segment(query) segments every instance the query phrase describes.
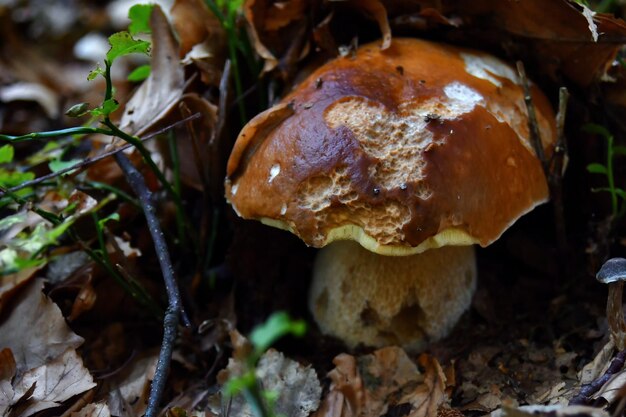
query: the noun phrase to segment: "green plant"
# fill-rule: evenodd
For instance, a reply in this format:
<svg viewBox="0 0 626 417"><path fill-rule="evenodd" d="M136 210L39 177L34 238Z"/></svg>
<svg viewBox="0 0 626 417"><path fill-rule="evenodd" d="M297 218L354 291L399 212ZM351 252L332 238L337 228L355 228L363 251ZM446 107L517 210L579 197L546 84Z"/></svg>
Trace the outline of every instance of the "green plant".
<svg viewBox="0 0 626 417"><path fill-rule="evenodd" d="M268 318L266 322L253 329L249 338L252 348L244 363L244 372L239 376L231 378L224 387L225 394L231 396L238 394L242 394L257 417L276 417L273 405L277 398L276 393L262 390L256 375L256 365L263 353L279 339L287 335L302 336L306 331L306 323L301 320L293 321L286 312L276 312Z"/></svg>
<svg viewBox="0 0 626 417"><path fill-rule="evenodd" d="M239 53L243 56L252 74L256 76L260 72L260 67L253 52L245 30L237 25L237 20L241 13L241 9L243 4L243 0L204 0L211 11L217 18L224 29L226 33L228 46L229 58L231 62L238 106L241 118L242 125L246 123L247 119L244 103L242 99L244 93L243 88L242 76L239 63Z"/></svg>
<svg viewBox="0 0 626 417"><path fill-rule="evenodd" d="M626 212L626 191L615 184L614 169L614 164L616 156L622 156L626 155L626 146L614 145L614 136L603 126L596 124L588 124L583 127L584 132L598 135L602 137L606 140L606 163L592 163L587 166L587 171L594 174L605 175L607 182L607 186L593 189L593 191L600 192L605 192L609 193L611 201L611 215L614 220L622 217Z"/></svg>
<svg viewBox="0 0 626 417"><path fill-rule="evenodd" d="M97 127L88 125L52 131L30 133L25 135L13 136L0 134L0 141L10 142L0 148L0 163L7 164L13 160L13 143L36 140L45 140L49 141L35 159L39 161L50 159L49 167L52 172L64 170L78 164L78 160L61 160L62 151L49 152L60 147L60 142L51 139L71 137L75 141L87 134L101 134L118 137L135 147L177 206L176 219L179 243L184 246L188 236L193 235L193 229L184 214L180 187L171 184L152 159L151 155L140 139L119 129L111 119L111 114L118 110L120 103L115 99L111 76L111 67L118 58L131 54L149 54L150 42L134 38L138 33L150 33L149 21L153 5L135 5L129 10L130 23L129 30L116 33L109 37L110 48L104 60L104 70L99 66L88 74L89 81L102 75L106 84L103 101L98 106L90 109L87 103L80 103L73 106L66 112L69 116L78 117L88 114L101 125ZM34 179L34 173L17 169L0 168L0 208L15 200L9 196L9 191L15 191L15 196L24 197L34 193L31 187L19 189L21 185ZM146 75L145 67L139 71Z"/></svg>

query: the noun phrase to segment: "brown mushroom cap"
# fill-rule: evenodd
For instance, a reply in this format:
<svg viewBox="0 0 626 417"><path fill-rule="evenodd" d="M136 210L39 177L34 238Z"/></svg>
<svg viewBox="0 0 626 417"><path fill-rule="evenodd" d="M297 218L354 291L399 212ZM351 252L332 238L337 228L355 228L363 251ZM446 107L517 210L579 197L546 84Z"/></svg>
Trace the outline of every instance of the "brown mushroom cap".
<svg viewBox="0 0 626 417"><path fill-rule="evenodd" d="M335 240L352 239L373 252L389 255L406 255L450 244L459 245L478 243L484 247L497 239L515 220L548 198L548 189L542 168L530 144L523 93L516 71L509 65L492 56L476 51L419 40L394 38L391 48L382 51L377 43L358 48L355 55L333 60L319 68L278 104L254 118L240 133L228 163L225 195L239 215L292 231L310 246L321 247ZM533 97L544 147L549 155L556 136L553 113L547 99L533 86Z"/></svg>

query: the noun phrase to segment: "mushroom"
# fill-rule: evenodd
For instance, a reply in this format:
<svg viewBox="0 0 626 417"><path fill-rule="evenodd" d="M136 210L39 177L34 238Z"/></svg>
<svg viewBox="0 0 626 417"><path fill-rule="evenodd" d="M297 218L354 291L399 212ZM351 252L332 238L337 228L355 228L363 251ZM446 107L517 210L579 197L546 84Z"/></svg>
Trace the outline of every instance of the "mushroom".
<svg viewBox="0 0 626 417"><path fill-rule="evenodd" d="M612 339L619 351L625 350L626 344L626 324L624 320L624 316L622 303L623 285L626 278L626 259L622 258L613 258L606 261L602 266L596 275L596 279L603 284L608 284L607 317L608 324Z"/></svg>
<svg viewBox="0 0 626 417"><path fill-rule="evenodd" d="M349 346L399 344L415 350L447 335L471 301L477 280L473 244L489 245L520 217L548 199L548 188L542 167L531 146L523 89L514 69L497 58L481 52L421 40L394 38L392 45L383 51L375 42L359 48L355 54L330 61L312 73L280 103L255 117L242 129L227 164L226 197L239 216L288 230L319 251L314 267L309 302L310 311L323 332L339 337ZM534 85L531 89L544 149L549 157L556 137L553 111L544 95Z"/></svg>

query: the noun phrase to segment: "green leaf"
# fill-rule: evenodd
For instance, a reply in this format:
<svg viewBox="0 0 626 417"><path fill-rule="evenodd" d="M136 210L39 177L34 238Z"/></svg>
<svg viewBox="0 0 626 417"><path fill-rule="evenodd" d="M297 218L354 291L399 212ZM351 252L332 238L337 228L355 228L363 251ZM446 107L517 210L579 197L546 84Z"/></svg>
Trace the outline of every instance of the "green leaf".
<svg viewBox="0 0 626 417"><path fill-rule="evenodd" d="M84 102L85 103L79 103L72 106L65 112L65 115L69 117L80 117L86 114L89 110L88 108L89 104Z"/></svg>
<svg viewBox="0 0 626 417"><path fill-rule="evenodd" d="M5 230L17 224L24 223L27 219L27 212L20 212L5 217L2 219L0 219L0 231Z"/></svg>
<svg viewBox="0 0 626 417"><path fill-rule="evenodd" d="M587 171L591 173L603 174L607 175L607 168L603 165L599 163L592 163L586 166L587 170Z"/></svg>
<svg viewBox="0 0 626 417"><path fill-rule="evenodd" d="M229 379L224 388L224 393L228 396L232 396L246 389L252 388L256 382L256 378L253 371L249 370L241 376Z"/></svg>
<svg viewBox="0 0 626 417"><path fill-rule="evenodd" d="M130 8L128 16L131 21L128 29L129 29L130 34L135 35L139 33L151 33L150 21L150 17L154 6L153 4L136 4Z"/></svg>
<svg viewBox="0 0 626 417"><path fill-rule="evenodd" d="M601 125L592 123L588 123L583 126L582 129L584 132L592 134L600 135L608 139L608 138L612 137L612 135L608 129Z"/></svg>
<svg viewBox="0 0 626 417"><path fill-rule="evenodd" d="M276 312L264 323L254 328L250 336L250 340L257 352L262 352L269 348L274 342L285 335L290 334L297 336L302 336L306 330L306 325L303 320L293 321L286 312Z"/></svg>
<svg viewBox="0 0 626 417"><path fill-rule="evenodd" d="M106 56L107 61L111 64L119 57L135 53L139 53L148 54L150 46L150 43L146 41L134 39L128 32L124 31L115 33L109 37L109 42L111 47Z"/></svg>
<svg viewBox="0 0 626 417"><path fill-rule="evenodd" d="M100 230L103 230L104 227L107 222L112 221L118 221L119 223L120 217L119 213L115 212L106 217L98 220L97 225Z"/></svg>
<svg viewBox="0 0 626 417"><path fill-rule="evenodd" d="M88 74L87 79L88 81L92 81L100 75L104 77L105 75L105 70L103 69L98 65L97 67Z"/></svg>
<svg viewBox="0 0 626 417"><path fill-rule="evenodd" d="M12 145L8 144L1 146L0 149L0 163L8 163L12 162L14 155L14 149Z"/></svg>
<svg viewBox="0 0 626 417"><path fill-rule="evenodd" d="M136 68L128 75L127 79L132 82L139 82L145 80L150 74L151 70L151 66L149 65L143 65Z"/></svg>
<svg viewBox="0 0 626 417"><path fill-rule="evenodd" d="M620 188L615 188L615 192L621 199L626 201L626 191Z"/></svg>
<svg viewBox="0 0 626 417"><path fill-rule="evenodd" d="M119 108L119 103L114 98L110 98L112 99L105 100L102 105L89 111L92 115L97 117L102 116L107 116L109 115Z"/></svg>
<svg viewBox="0 0 626 417"><path fill-rule="evenodd" d="M621 146L614 146L613 149L613 154L615 155L626 156L626 146Z"/></svg>
<svg viewBox="0 0 626 417"><path fill-rule="evenodd" d="M241 10L243 4L243 0L228 0L227 2L226 0L227 11L228 15L234 16L239 10Z"/></svg>
<svg viewBox="0 0 626 417"><path fill-rule="evenodd" d="M35 174L31 172L27 172L11 171L3 169L0 169L0 186L7 188L11 188L15 186L20 185L24 182L29 181L35 178Z"/></svg>
<svg viewBox="0 0 626 417"><path fill-rule="evenodd" d="M66 161L56 160L51 161L47 164L52 173L53 172L58 172L64 169L69 168L81 162L81 160L79 159L73 159L71 160ZM65 174L69 174L73 171L71 171Z"/></svg>

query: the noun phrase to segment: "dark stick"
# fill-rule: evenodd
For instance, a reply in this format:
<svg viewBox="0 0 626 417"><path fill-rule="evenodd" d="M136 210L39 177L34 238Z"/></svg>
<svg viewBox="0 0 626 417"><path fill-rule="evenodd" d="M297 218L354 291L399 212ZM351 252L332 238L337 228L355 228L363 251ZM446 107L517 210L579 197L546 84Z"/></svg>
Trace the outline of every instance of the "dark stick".
<svg viewBox="0 0 626 417"><path fill-rule="evenodd" d="M528 115L528 125L531 143L542 166L549 190L550 197L552 201L555 225L555 230L558 259L559 275L564 276L568 275L569 265L567 258L568 246L563 206L562 181L562 172L566 149L566 144L564 132L564 125L569 94L566 88L562 87L559 92L559 110L556 118L557 130L557 140L551 160L547 160L544 150L531 91L530 82L527 77L523 63L518 60L517 68L524 91L524 99Z"/></svg>
<svg viewBox="0 0 626 417"><path fill-rule="evenodd" d="M626 350L624 350L619 352L613 360L605 373L601 376L588 384L583 385L580 390L579 393L570 400L569 405L583 405L588 404L591 396L595 393L615 374L623 368L626 358Z"/></svg>
<svg viewBox="0 0 626 417"><path fill-rule="evenodd" d="M170 365L174 342L177 334L177 328L181 313L181 305L180 296L166 242L157 217L155 208L152 202L152 194L147 187L141 174L123 153L117 153L114 158L124 173L127 181L139 199L144 212L150 233L153 239L155 250L158 257L168 297L168 306L164 319L164 333L155 373L152 383L145 417L156 417L161 396L163 392Z"/></svg>
<svg viewBox="0 0 626 417"><path fill-rule="evenodd" d="M566 259L567 249L568 245L564 212L563 193L562 187L563 167L565 157L567 153L567 147L564 130L567 106L569 97L569 93L566 87L561 87L559 91L559 108L556 119L557 125L557 140L550 164L551 170L548 175L548 179L553 205L557 246L561 259ZM570 263L564 262L562 266L566 270L562 270L566 273Z"/></svg>
<svg viewBox="0 0 626 417"><path fill-rule="evenodd" d="M517 64L517 68L522 84L524 92L524 100L526 105L528 116L528 125L530 133L530 139L536 154L542 165L547 179L549 175L549 169L548 162L546 159L536 116L536 112L533 101L530 87L530 83L526 75L524 66L522 62L518 60Z"/></svg>

